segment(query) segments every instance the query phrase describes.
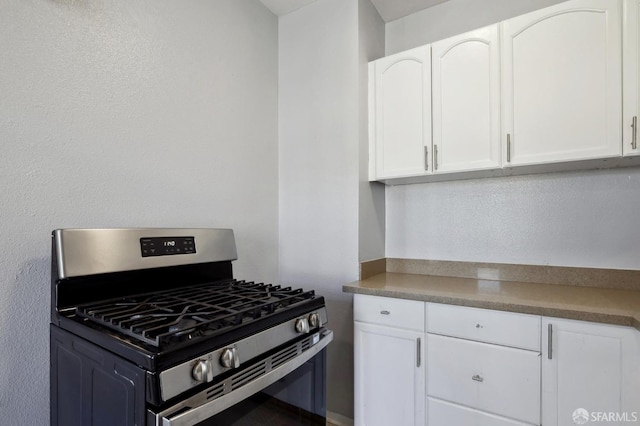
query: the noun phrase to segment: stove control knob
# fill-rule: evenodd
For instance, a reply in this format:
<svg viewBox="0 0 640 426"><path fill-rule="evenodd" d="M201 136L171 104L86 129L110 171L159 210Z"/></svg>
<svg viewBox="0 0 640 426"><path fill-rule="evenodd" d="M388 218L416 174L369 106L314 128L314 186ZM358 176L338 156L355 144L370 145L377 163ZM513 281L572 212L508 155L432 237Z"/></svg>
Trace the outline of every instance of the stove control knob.
<svg viewBox="0 0 640 426"><path fill-rule="evenodd" d="M240 362L236 347L228 348L223 350L221 354L220 361L221 365L226 368L237 368L240 366Z"/></svg>
<svg viewBox="0 0 640 426"><path fill-rule="evenodd" d="M296 320L295 324L295 328L298 333L305 333L303 334L309 333L309 321L305 318L300 318Z"/></svg>
<svg viewBox="0 0 640 426"><path fill-rule="evenodd" d="M308 321L311 328L316 328L320 326L320 318L318 314L316 313L311 313L308 318Z"/></svg>
<svg viewBox="0 0 640 426"><path fill-rule="evenodd" d="M192 376L196 381L201 382L209 382L213 380L213 370L211 364L209 360L199 360L193 368L192 372Z"/></svg>

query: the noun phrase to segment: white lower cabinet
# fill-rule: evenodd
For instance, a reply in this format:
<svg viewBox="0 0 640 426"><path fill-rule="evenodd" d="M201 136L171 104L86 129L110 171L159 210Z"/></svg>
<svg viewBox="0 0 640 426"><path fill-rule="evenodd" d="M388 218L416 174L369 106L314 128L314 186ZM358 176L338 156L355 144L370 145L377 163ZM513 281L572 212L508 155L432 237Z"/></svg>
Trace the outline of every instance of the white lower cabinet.
<svg viewBox="0 0 640 426"><path fill-rule="evenodd" d="M355 386L355 425L364 426L421 426L425 424L425 409L426 401L425 392L424 303L419 302L361 295L354 295L354 324Z"/></svg>
<svg viewBox="0 0 640 426"><path fill-rule="evenodd" d="M580 321L567 320L554 318L543 318L542 361L542 418L544 426L561 426L574 424L574 415L578 415L581 408L589 421L618 425L627 424L640 424L640 333L632 328Z"/></svg>
<svg viewBox="0 0 640 426"><path fill-rule="evenodd" d="M640 333L635 328L474 308L371 296L354 295L355 395L355 424L361 426L394 425L427 426L570 426L582 421L577 415L583 413L591 424L601 422L611 425L640 424Z"/></svg>

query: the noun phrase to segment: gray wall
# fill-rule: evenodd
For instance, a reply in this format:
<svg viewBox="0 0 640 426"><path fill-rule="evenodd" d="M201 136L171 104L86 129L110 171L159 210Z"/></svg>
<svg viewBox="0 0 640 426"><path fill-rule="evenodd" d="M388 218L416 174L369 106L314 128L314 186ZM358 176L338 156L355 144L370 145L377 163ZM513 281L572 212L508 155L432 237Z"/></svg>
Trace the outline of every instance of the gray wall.
<svg viewBox="0 0 640 426"><path fill-rule="evenodd" d="M278 202L277 113L277 19L257 0L228 0L179 2L164 0L56 0L1 0L0 5L0 234L2 238L0 261L0 422L6 426L45 425L49 422L48 332L50 307L50 232L57 227L169 226L231 227L235 228L240 260L235 263L236 276L269 281L277 279Z"/></svg>
<svg viewBox="0 0 640 426"><path fill-rule="evenodd" d="M359 34L359 176L359 260L363 261L385 257L385 190L384 185L376 182L368 183L368 153L369 149L368 126L368 63L384 56L385 25L378 13L369 0L359 0L358 30Z"/></svg>
<svg viewBox="0 0 640 426"><path fill-rule="evenodd" d="M389 187L386 193L386 256L391 257L496 262L608 268L640 269L640 227L637 220L640 209L640 169L627 169L577 172ZM386 28L386 54L400 51L509 18L560 1L552 0L452 0L445 3L388 24Z"/></svg>
<svg viewBox="0 0 640 426"><path fill-rule="evenodd" d="M327 300L330 328L335 332L335 340L328 348L328 410L353 418L353 341L351 296L341 292L342 285L358 278L359 158L360 96L359 91L358 0L319 0L279 19L280 74L279 84L280 178L280 267L281 281L286 284L297 284L316 289Z"/></svg>

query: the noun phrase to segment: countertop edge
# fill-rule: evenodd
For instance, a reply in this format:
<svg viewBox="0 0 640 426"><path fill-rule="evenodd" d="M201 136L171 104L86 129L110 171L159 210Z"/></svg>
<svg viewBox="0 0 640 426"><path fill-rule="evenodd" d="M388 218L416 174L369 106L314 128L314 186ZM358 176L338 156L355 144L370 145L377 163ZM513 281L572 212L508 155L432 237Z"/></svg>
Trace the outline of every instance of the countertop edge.
<svg viewBox="0 0 640 426"><path fill-rule="evenodd" d="M631 327L640 331L640 313L637 315L631 312L613 313L601 312L587 307L578 309L574 308L562 308L550 306L543 306L532 304L527 304L526 299L519 303L500 301L481 300L465 297L428 294L428 290L420 293L416 293L409 291L392 290L381 288L359 287L356 282L343 285L343 292L347 293L369 295L427 302L438 303L487 309L559 318L594 322L606 324Z"/></svg>

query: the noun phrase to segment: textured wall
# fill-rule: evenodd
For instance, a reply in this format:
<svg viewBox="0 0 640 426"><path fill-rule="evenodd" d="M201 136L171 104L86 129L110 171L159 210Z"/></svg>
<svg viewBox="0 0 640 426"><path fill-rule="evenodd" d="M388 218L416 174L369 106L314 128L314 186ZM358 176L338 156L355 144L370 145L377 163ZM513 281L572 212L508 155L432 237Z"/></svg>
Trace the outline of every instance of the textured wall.
<svg viewBox="0 0 640 426"><path fill-rule="evenodd" d="M353 413L352 318L351 297L340 290L343 284L358 279L358 113L358 9L356 0L319 0L279 19L279 73L280 243L280 273L282 282L314 288L326 298L331 329L335 332L335 339L328 348L328 409L350 417Z"/></svg>
<svg viewBox="0 0 640 426"><path fill-rule="evenodd" d="M0 424L9 426L46 425L49 419L48 338L50 291L50 232L57 227L169 226L234 227L241 259L234 264L238 278L277 279L278 199L277 190L277 19L257 0L176 1L158 0L0 0L0 238Z"/></svg>
<svg viewBox="0 0 640 426"><path fill-rule="evenodd" d="M387 188L387 256L391 257L586 267L628 269L640 269L640 262L638 214L640 210L640 169L626 169L513 177L400 186Z"/></svg>
<svg viewBox="0 0 640 426"><path fill-rule="evenodd" d="M386 188L386 256L394 257L593 267L640 269L640 252L637 248L640 235L637 218L640 210L640 168L591 171L412 185ZM452 0L386 25L386 54L407 49L499 21L559 2L555 0Z"/></svg>

